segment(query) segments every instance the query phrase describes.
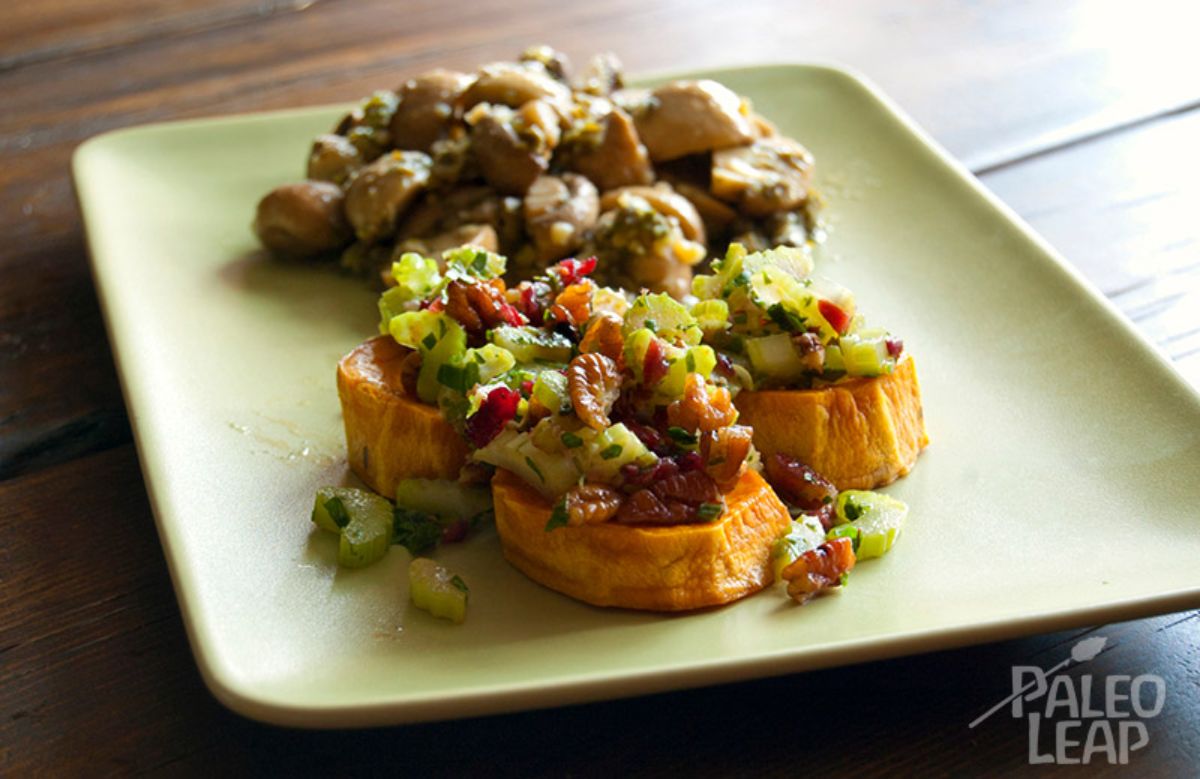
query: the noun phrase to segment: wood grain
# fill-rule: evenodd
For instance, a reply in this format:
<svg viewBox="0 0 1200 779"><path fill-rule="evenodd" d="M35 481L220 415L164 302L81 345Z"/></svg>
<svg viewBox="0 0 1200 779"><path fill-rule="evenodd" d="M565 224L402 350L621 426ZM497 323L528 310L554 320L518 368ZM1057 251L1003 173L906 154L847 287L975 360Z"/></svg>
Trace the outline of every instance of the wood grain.
<svg viewBox="0 0 1200 779"><path fill-rule="evenodd" d="M92 0L53 0L49 2L11 4L6 10L4 27L0 31L0 71L50 60L76 56L100 50L130 45L142 41L221 27L288 10L297 10L308 4L302 0L260 0L250 3L240 0L126 0L117 4Z"/></svg>
<svg viewBox="0 0 1200 779"><path fill-rule="evenodd" d="M1069 670L1071 676L1153 673L1164 678L1169 695L1163 712L1147 723L1151 744L1135 756L1139 775L1184 775L1200 748L1200 713L1194 703L1200 661L1200 611L858 666L629 700L479 719L343 733L291 731L255 724L228 712L205 693L189 653L131 448L124 447L0 484L0 505L15 508L0 557L0 772L6 776L162 772L197 776L209 772L346 775L375 772L416 776L707 775L991 775L1026 768L1026 722L1002 711L972 731L967 724L1008 694L1013 664L1056 665L1084 635L1106 637L1108 648L1092 662ZM1094 774L1117 775L1100 764Z"/></svg>
<svg viewBox="0 0 1200 779"><path fill-rule="evenodd" d="M0 186L12 207L0 211L0 228L9 239L0 250L0 479L129 441L120 393L88 276L77 213L67 172L69 153L79 141L101 131L147 121L351 99L436 64L469 68L490 59L508 57L531 41L549 40L579 61L599 49L617 49L634 71L777 60L824 58L843 61L873 76L940 139L974 166L989 166L1083 133L1173 110L1199 96L1200 87L1178 74L1196 71L1200 50L1187 41L1178 5L1146 5L1154 25L1126 24L1120 6L1098 2L1026 3L1000 8L935 2L897 6L879 1L852 8L750 0L735 4L706 0L689 4L619 0L605 4L564 4L543 0L455 5L427 0L400 5L380 0L320 3L301 12L238 17L235 24L214 24L235 6L226 0L140 0L117 11L94 0L60 0L39 11L17 11L17 24L1 37L8 50L34 51L39 35L92 36L91 19L102 20L107 38L133 30L127 46L105 45L0 72L6 110L0 113ZM175 24L171 35L137 33L157 19ZM1068 256L1090 256L1093 245L1058 242ZM240 10L287 7L283 0L264 0ZM1179 354L1194 354L1190 340L1178 344ZM78 15L79 27L65 25Z"/></svg>

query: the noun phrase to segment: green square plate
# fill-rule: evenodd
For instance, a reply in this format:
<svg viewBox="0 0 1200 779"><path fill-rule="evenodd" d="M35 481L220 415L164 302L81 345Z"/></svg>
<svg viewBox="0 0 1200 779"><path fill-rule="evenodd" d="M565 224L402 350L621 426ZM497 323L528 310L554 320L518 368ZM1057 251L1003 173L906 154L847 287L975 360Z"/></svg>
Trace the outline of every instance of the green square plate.
<svg viewBox="0 0 1200 779"><path fill-rule="evenodd" d="M813 150L831 228L819 269L857 291L862 311L903 337L920 368L932 444L911 476L889 489L913 508L903 535L890 555L857 568L845 592L797 608L775 590L724 608L670 617L591 608L533 584L505 563L491 532L440 554L472 587L468 621L459 628L410 607L404 578L409 555L396 547L380 565L356 573L336 570L334 539L312 531L308 518L314 489L347 478L333 368L338 357L375 330L374 293L330 272L266 262L248 228L257 198L279 183L300 177L310 138L332 125L342 109L331 107L133 128L92 139L73 161L95 272L157 523L199 667L216 696L243 715L293 726L356 726L483 714L787 673L1200 606L1200 406L1196 395L1156 351L1057 255L871 86L836 68L784 65L705 73L753 99L761 111Z"/></svg>

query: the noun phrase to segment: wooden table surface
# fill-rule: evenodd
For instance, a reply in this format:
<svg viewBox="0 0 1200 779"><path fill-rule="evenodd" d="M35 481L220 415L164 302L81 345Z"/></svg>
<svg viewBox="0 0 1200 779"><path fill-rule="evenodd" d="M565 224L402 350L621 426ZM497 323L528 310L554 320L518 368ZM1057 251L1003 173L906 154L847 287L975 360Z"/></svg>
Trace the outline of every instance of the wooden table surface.
<svg viewBox="0 0 1200 779"><path fill-rule="evenodd" d="M1200 767L1200 610L902 659L726 686L547 711L370 731L303 733L259 725L224 710L205 690L190 654L157 538L89 271L68 166L71 150L94 133L143 122L350 100L434 65L469 68L544 40L580 61L595 50L617 50L632 72L789 60L827 60L851 65L871 77L1072 262L1200 386L1200 152L1200 54L1189 4L1168 2L870 2L818 5L782 0L611 0L607 3L294 0L50 0L7 7L0 42L0 455L0 775L198 774L205 771L503 775L732 774L989 774L1030 772L1027 721L999 715L973 731L967 724L1010 690L1009 667L1059 663L1083 635L1106 637L1106 650L1085 668L1093 676L1158 674L1168 690L1164 710L1146 723L1150 742L1119 767L1095 757L1091 773L1195 777Z"/></svg>

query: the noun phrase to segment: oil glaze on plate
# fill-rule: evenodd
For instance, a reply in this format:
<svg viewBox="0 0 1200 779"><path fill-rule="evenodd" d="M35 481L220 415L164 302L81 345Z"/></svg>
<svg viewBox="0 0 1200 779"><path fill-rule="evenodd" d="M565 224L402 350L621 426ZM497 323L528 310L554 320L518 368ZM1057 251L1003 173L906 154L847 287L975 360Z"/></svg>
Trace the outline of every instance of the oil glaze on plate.
<svg viewBox="0 0 1200 779"><path fill-rule="evenodd" d="M376 329L375 296L363 283L323 270L267 262L249 229L256 200L279 183L300 178L311 137L330 128L344 109L331 107L133 128L93 139L80 148L73 163L99 290L159 531L197 661L210 689L231 708L257 719L298 726L355 726L463 716L646 693L876 659L1200 605L1200 401L1159 354L1062 260L872 87L837 68L784 65L705 73L753 99L757 109L814 151L830 229L818 270L854 289L869 319L901 335L918 364L932 443L911 475L887 490L912 506L905 530L890 555L857 567L845 592L797 608L777 589L724 608L667 616L592 608L541 588L505 564L492 531L438 554L472 586L468 619L461 627L438 621L408 605L403 548L362 572L335 568L335 538L312 531L308 516L316 487L348 480L333 370L337 358Z"/></svg>

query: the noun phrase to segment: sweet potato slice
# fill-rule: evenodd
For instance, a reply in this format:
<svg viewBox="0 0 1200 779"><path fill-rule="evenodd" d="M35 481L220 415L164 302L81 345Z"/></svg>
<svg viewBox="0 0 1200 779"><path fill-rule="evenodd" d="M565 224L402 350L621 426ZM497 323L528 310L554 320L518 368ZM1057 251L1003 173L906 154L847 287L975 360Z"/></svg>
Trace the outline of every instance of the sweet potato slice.
<svg viewBox="0 0 1200 779"><path fill-rule="evenodd" d="M595 605L659 611L680 611L728 603L763 589L772 582L771 548L773 541L788 530L790 519L785 507L757 471L747 470L726 498L728 509L713 523L666 526L634 526L608 523L544 529L553 507L535 490L509 471L499 470L492 481L496 527L506 559L533 580L552 589Z"/></svg>
<svg viewBox="0 0 1200 779"><path fill-rule="evenodd" d="M410 351L387 336L378 336L359 345L338 362L337 385L343 413L349 463L353 471L373 490L387 497L394 496L397 483L402 478L456 479L468 453L467 444L443 418L438 408L427 405L406 394L401 381L401 364Z"/></svg>
<svg viewBox="0 0 1200 779"><path fill-rule="evenodd" d="M738 422L754 428L754 444L765 457L780 452L802 461L833 482L840 489L872 489L890 483L909 472L928 440L924 424L918 380L913 360L905 357L891 374L879 377L854 379L828 388L814 390L766 391L741 392L734 401L740 413Z"/></svg>

